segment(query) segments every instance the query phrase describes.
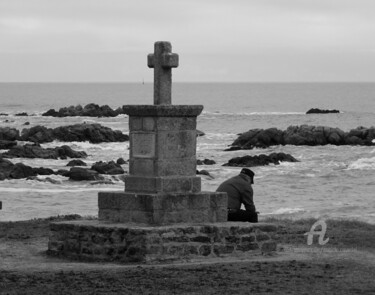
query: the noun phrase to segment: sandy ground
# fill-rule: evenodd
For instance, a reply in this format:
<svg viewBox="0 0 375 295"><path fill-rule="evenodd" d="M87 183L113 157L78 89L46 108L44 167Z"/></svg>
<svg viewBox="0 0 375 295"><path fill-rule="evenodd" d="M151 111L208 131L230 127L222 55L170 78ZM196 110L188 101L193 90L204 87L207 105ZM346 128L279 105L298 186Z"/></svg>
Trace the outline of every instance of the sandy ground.
<svg viewBox="0 0 375 295"><path fill-rule="evenodd" d="M48 222L40 223L0 223L0 294L375 294L375 252L354 249L320 248L288 244L280 245L277 254L272 256L251 256L239 259L216 259L159 265L125 265L110 263L84 263L49 257L46 253L48 242Z"/></svg>

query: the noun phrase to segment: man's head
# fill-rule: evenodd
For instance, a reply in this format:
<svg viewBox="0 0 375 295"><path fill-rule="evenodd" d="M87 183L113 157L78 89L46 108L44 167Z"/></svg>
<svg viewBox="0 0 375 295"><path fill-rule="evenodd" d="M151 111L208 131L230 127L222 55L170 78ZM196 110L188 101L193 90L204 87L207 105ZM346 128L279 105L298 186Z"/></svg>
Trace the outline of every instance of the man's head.
<svg viewBox="0 0 375 295"><path fill-rule="evenodd" d="M243 174L247 175L250 179L251 184L254 184L254 177L255 173L251 170L247 168L243 168L240 173Z"/></svg>

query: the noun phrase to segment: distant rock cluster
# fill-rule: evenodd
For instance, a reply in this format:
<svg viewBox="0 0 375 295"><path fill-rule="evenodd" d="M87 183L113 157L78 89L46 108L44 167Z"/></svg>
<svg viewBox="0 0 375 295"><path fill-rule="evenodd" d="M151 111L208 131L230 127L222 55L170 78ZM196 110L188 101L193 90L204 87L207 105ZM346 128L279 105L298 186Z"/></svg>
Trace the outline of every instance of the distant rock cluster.
<svg viewBox="0 0 375 295"><path fill-rule="evenodd" d="M368 146L375 145L375 127L366 128L364 127L359 127L348 132L345 132L338 128L322 126L300 125L302 126L290 126L284 131L275 128L263 129L253 129L241 134L232 144L228 150L248 149L259 148L265 148L276 145L306 145L311 146L332 144L333 145L364 145Z"/></svg>
<svg viewBox="0 0 375 295"><path fill-rule="evenodd" d="M305 113L308 114L321 114L336 113L340 113L340 111L338 110L332 109L334 110L325 110L317 108L313 108L309 110Z"/></svg>
<svg viewBox="0 0 375 295"><path fill-rule="evenodd" d="M0 156L0 180L11 179L19 179L24 178L40 180L40 179L35 178L39 175L61 175L69 178L69 180L80 181L104 181L105 179L103 175L121 175L125 173L123 169L120 164L118 164L113 161L108 162L104 162L100 161L93 164L91 168L73 167L69 170L61 169L55 171L49 168L42 168L44 167L34 168L26 165L22 163L18 163L14 164L9 160L4 158ZM53 178L48 181L54 183Z"/></svg>
<svg viewBox="0 0 375 295"><path fill-rule="evenodd" d="M244 167L266 166L271 164L278 165L282 162L299 162L299 161L289 154L281 153L272 153L268 155L264 154L252 156L249 155L241 157L236 157L229 160L228 163L227 163L222 166Z"/></svg>
<svg viewBox="0 0 375 295"><path fill-rule="evenodd" d="M117 130L112 130L111 128L103 126L99 124L74 124L76 125L61 126L53 129L38 125L30 128L23 129L21 133L15 128L3 127L0 128L0 145L4 144L5 145L10 143L6 141L13 141L17 140L24 141L29 141L39 143L53 142L51 141L56 140L65 142L78 141L88 141L91 143L114 142L123 142L129 140L129 136Z"/></svg>
<svg viewBox="0 0 375 295"><path fill-rule="evenodd" d="M124 114L123 109L120 107L114 110L107 105L99 106L98 104L90 103L83 107L81 105L65 107L61 108L57 112L55 109L51 109L46 112L41 115L43 116L62 117L77 116L100 117L115 117L120 114Z"/></svg>

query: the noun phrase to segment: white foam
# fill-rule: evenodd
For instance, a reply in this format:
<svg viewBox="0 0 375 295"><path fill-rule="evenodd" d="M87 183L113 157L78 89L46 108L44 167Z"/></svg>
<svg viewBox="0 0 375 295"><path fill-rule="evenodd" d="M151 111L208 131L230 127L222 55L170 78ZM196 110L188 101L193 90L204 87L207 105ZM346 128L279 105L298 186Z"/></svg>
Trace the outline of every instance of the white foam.
<svg viewBox="0 0 375 295"><path fill-rule="evenodd" d="M238 112L234 113L226 112L211 112L205 111L204 110L203 115L208 115L221 116L225 115L236 116L258 116L256 115L265 116L270 116L289 115L305 115L305 113L303 112Z"/></svg>
<svg viewBox="0 0 375 295"><path fill-rule="evenodd" d="M371 157L373 158L361 158L349 164L347 169L350 170L356 170L354 169L363 170L375 170L375 157Z"/></svg>
<svg viewBox="0 0 375 295"><path fill-rule="evenodd" d="M268 214L289 214L305 212L306 211L302 208L297 207L295 208L291 208L288 207L284 208L280 208Z"/></svg>

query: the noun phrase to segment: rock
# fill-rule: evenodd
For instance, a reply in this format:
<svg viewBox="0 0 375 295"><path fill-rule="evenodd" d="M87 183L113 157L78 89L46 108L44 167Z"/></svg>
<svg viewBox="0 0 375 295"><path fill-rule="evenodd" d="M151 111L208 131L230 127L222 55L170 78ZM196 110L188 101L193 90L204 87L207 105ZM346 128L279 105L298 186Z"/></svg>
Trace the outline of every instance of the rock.
<svg viewBox="0 0 375 295"><path fill-rule="evenodd" d="M75 159L70 161L69 161L67 165L65 166L87 166L87 165L84 161Z"/></svg>
<svg viewBox="0 0 375 295"><path fill-rule="evenodd" d="M30 125L30 122L26 122L22 125Z"/></svg>
<svg viewBox="0 0 375 295"><path fill-rule="evenodd" d="M15 114L15 116L27 116L29 115L25 112L23 112Z"/></svg>
<svg viewBox="0 0 375 295"><path fill-rule="evenodd" d="M0 116L8 116L8 114L6 113L0 113Z"/></svg>
<svg viewBox="0 0 375 295"><path fill-rule="evenodd" d="M213 165L217 163L213 160L207 159L203 159L205 160L197 160L197 165Z"/></svg>
<svg viewBox="0 0 375 295"><path fill-rule="evenodd" d="M215 179L214 178L207 170L196 170L196 174L199 175L205 175L211 178L211 179Z"/></svg>
<svg viewBox="0 0 375 295"><path fill-rule="evenodd" d="M32 167L25 165L22 163L16 163L10 172L9 177L10 178L14 179L18 179L25 178L29 176L36 176L37 174L33 169Z"/></svg>
<svg viewBox="0 0 375 295"><path fill-rule="evenodd" d="M91 169L96 171L101 174L107 174L111 175L122 174L125 172L120 165L116 163L113 161L107 162L109 163L105 162L99 161L101 162L96 162L91 168Z"/></svg>
<svg viewBox="0 0 375 295"><path fill-rule="evenodd" d="M198 137L203 136L206 134L202 131L198 130L196 130L196 136Z"/></svg>
<svg viewBox="0 0 375 295"><path fill-rule="evenodd" d="M46 112L41 115L43 116L64 117L73 116L78 116L101 117L114 117L118 115L120 111L123 113L122 108L115 111L107 105L100 106L94 103L90 103L83 107L81 105L65 107L64 108L60 108L58 112L53 109L51 109Z"/></svg>
<svg viewBox="0 0 375 295"><path fill-rule="evenodd" d="M62 126L52 129L37 125L29 129L23 129L22 132L21 140L35 142L39 143L50 142L56 140L67 142L76 141L88 141L92 143L111 142L123 142L129 140L128 136L117 130L112 130L111 128L103 126L99 124L78 124L66 126Z"/></svg>
<svg viewBox="0 0 375 295"><path fill-rule="evenodd" d="M33 168L34 171L39 175L51 175L55 174L53 170L49 168L40 167L38 168Z"/></svg>
<svg viewBox="0 0 375 295"><path fill-rule="evenodd" d="M0 140L0 149L7 149L12 148L12 147L17 145L17 142L13 141L5 140Z"/></svg>
<svg viewBox="0 0 375 295"><path fill-rule="evenodd" d="M44 126L37 125L29 129L23 129L21 133L21 140L25 141L29 141L38 143L42 143L51 142L54 140L53 131L52 129L44 127Z"/></svg>
<svg viewBox="0 0 375 295"><path fill-rule="evenodd" d="M126 164L126 161L122 158L118 158L120 159L117 159L116 163L120 165Z"/></svg>
<svg viewBox="0 0 375 295"><path fill-rule="evenodd" d="M332 144L333 145L375 145L373 141L375 138L375 127L366 128L364 127L360 127L353 129L347 133L339 129L325 126L318 126L303 125L299 126L289 126L284 132L275 128L264 129L253 129L239 135L239 137L232 143L232 147L225 150L228 151L241 149L264 148L276 145L307 145L311 146Z"/></svg>
<svg viewBox="0 0 375 295"><path fill-rule="evenodd" d="M104 180L104 177L99 175L100 174L96 171L89 169L82 168L78 167L72 167L66 176L69 177L70 180L79 181L85 181L100 180Z"/></svg>
<svg viewBox="0 0 375 295"><path fill-rule="evenodd" d="M313 108L309 110L305 113L308 114L319 114L336 113L340 113L340 111L338 110L324 110L316 108Z"/></svg>
<svg viewBox="0 0 375 295"><path fill-rule="evenodd" d="M26 144L22 146L16 146L12 147L9 151L2 154L1 155L6 158L34 158L51 159L55 159L67 157L74 158L84 158L88 155L83 151L73 151L70 147L65 145L60 147L43 149L39 144Z"/></svg>
<svg viewBox="0 0 375 295"><path fill-rule="evenodd" d="M251 156L247 155L247 156L233 158L229 160L230 161L222 166L244 167L267 166L265 165L273 164L277 165L281 162L299 162L299 161L289 154L281 153L271 153L270 155L260 154L262 155Z"/></svg>
<svg viewBox="0 0 375 295"><path fill-rule="evenodd" d="M0 140L6 140L13 141L18 140L20 139L20 135L18 130L14 128L6 127L0 127Z"/></svg>

